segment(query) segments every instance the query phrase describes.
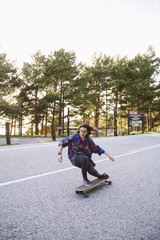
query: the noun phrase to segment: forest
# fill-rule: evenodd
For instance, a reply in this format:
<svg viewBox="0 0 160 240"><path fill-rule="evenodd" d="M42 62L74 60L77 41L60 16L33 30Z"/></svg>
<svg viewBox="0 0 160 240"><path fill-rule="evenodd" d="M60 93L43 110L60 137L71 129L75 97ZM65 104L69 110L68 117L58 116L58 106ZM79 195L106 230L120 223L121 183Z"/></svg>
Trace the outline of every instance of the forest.
<svg viewBox="0 0 160 240"><path fill-rule="evenodd" d="M31 58L31 62L24 62L22 68L18 69L15 64L8 59L6 53L0 53L0 125L5 127L5 122L9 122L11 127L11 135L52 136L53 141L58 136L66 135L67 128L70 128L70 132L78 127L82 123L87 122L100 130L104 130L99 133L106 136L109 134L109 129L113 129L115 136L122 134L124 135L128 133L128 115L129 111L137 111L144 114L144 127L145 131L160 131L160 81L159 77L160 65L160 58L156 54L152 46L149 46L145 54L138 54L133 58L129 60L127 56L123 57L118 56L114 57L108 56L102 53L92 55L92 64L89 66L81 62L77 62L76 53L72 51L65 51L65 49L59 49L45 56L39 49ZM131 131L140 131L139 127L132 127Z"/></svg>

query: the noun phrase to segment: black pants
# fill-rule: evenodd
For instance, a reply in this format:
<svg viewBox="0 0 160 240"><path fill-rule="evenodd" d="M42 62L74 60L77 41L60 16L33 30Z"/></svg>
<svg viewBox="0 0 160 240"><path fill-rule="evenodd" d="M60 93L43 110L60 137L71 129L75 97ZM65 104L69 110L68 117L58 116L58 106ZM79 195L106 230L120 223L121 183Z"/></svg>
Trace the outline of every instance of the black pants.
<svg viewBox="0 0 160 240"><path fill-rule="evenodd" d="M81 168L82 172L82 174L83 178L87 179L87 172L91 175L92 175L99 178L100 177L102 176L98 173L98 172L92 165L87 156L83 155L77 155L74 160L73 164L78 167Z"/></svg>

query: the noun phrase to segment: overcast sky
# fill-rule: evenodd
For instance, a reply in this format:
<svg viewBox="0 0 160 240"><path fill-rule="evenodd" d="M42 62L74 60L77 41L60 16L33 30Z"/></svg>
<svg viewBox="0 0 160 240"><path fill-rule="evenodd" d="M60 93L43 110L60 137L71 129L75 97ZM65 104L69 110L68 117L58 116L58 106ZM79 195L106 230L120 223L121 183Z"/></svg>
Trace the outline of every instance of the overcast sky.
<svg viewBox="0 0 160 240"><path fill-rule="evenodd" d="M18 66L22 66L23 61L30 61L30 56L34 54L37 50L41 50L43 54L48 54L63 47L67 51L75 51L78 60L90 65L91 57L94 53L103 53L112 56L120 55L122 57L127 55L130 59L139 53L145 53L149 45L152 45L158 57L160 54L160 0L0 0L0 52L6 52L9 60L16 60Z"/></svg>

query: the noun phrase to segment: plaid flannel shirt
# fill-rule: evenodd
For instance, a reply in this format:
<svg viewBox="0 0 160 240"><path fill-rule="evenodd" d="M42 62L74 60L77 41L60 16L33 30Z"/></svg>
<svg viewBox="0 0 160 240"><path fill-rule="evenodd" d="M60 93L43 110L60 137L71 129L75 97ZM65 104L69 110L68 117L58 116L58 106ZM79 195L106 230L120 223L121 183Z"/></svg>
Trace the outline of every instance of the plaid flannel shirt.
<svg viewBox="0 0 160 240"><path fill-rule="evenodd" d="M78 133L74 135L66 138L62 140L59 144L59 146L62 146L63 148L68 146L68 157L71 161L74 166L74 160L76 155L86 155L89 159L91 162L93 166L94 164L92 160L91 161L92 153L96 153L100 155L104 153L105 151L97 145L94 142L90 137L87 138L83 141L80 137Z"/></svg>

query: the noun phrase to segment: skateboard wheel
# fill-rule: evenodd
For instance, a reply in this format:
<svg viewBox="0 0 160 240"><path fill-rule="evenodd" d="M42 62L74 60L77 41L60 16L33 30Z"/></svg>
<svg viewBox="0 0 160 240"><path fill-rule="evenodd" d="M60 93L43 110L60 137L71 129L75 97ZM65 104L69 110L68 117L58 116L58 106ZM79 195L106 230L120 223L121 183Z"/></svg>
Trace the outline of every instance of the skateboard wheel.
<svg viewBox="0 0 160 240"><path fill-rule="evenodd" d="M84 197L87 198L90 196L88 194L84 194Z"/></svg>
<svg viewBox="0 0 160 240"><path fill-rule="evenodd" d="M111 185L112 183L112 181L108 181L108 184Z"/></svg>

